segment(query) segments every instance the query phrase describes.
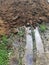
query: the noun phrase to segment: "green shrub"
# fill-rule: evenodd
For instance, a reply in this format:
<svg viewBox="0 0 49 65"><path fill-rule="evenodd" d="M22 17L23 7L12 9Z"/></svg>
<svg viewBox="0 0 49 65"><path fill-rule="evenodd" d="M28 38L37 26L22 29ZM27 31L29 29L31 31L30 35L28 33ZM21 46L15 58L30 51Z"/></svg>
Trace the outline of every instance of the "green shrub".
<svg viewBox="0 0 49 65"><path fill-rule="evenodd" d="M8 65L8 52L5 50L1 50L0 48L0 65Z"/></svg>
<svg viewBox="0 0 49 65"><path fill-rule="evenodd" d="M3 50L3 49L6 50L6 45L4 43L0 43L0 49Z"/></svg>
<svg viewBox="0 0 49 65"><path fill-rule="evenodd" d="M18 34L21 38L24 34L24 32L20 31L19 30Z"/></svg>
<svg viewBox="0 0 49 65"><path fill-rule="evenodd" d="M2 42L0 42L0 65L8 65L8 52L7 48L8 40L6 36L7 35L3 35L2 40Z"/></svg>
<svg viewBox="0 0 49 65"><path fill-rule="evenodd" d="M41 24L40 27L40 31L43 32L46 30L46 26L43 24Z"/></svg>
<svg viewBox="0 0 49 65"><path fill-rule="evenodd" d="M7 44L7 39L6 35L3 35L2 40L3 43Z"/></svg>
<svg viewBox="0 0 49 65"><path fill-rule="evenodd" d="M25 33L25 32L24 28L20 28L18 34L20 37L23 37Z"/></svg>

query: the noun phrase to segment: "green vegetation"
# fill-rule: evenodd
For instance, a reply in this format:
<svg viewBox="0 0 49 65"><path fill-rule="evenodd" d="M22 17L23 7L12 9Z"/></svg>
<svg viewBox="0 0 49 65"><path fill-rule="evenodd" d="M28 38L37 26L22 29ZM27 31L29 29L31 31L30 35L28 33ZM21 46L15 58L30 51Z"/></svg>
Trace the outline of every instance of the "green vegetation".
<svg viewBox="0 0 49 65"><path fill-rule="evenodd" d="M0 48L0 65L8 65L8 54L6 50L1 50Z"/></svg>
<svg viewBox="0 0 49 65"><path fill-rule="evenodd" d="M41 24L40 27L40 31L43 32L46 30L46 26L43 24Z"/></svg>
<svg viewBox="0 0 49 65"><path fill-rule="evenodd" d="M19 46L18 52L19 50L19 65L22 65L22 59L24 55L24 46L23 48L21 44ZM19 30L18 34L20 42L21 43L22 43L23 38L25 33L25 29L22 27L20 27Z"/></svg>
<svg viewBox="0 0 49 65"><path fill-rule="evenodd" d="M23 37L25 32L24 28L20 28L18 34L20 37Z"/></svg>
<svg viewBox="0 0 49 65"><path fill-rule="evenodd" d="M8 65L8 55L7 44L8 43L7 38L4 34L0 43L0 65Z"/></svg>
<svg viewBox="0 0 49 65"><path fill-rule="evenodd" d="M18 34L21 38L24 34L24 32L23 31L19 31Z"/></svg>
<svg viewBox="0 0 49 65"><path fill-rule="evenodd" d="M19 65L22 65L22 58L20 58L19 61Z"/></svg>
<svg viewBox="0 0 49 65"><path fill-rule="evenodd" d="M24 56L25 51L24 47L20 46L19 49L19 65L22 65L22 60Z"/></svg>
<svg viewBox="0 0 49 65"><path fill-rule="evenodd" d="M6 35L3 35L2 40L3 43L6 44L7 44L8 40L7 42L7 38Z"/></svg>

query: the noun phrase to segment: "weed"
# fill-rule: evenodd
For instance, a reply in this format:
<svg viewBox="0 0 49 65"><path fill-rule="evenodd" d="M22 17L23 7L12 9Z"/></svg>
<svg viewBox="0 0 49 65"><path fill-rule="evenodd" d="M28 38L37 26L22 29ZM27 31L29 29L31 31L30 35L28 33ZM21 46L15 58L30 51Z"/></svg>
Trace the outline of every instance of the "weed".
<svg viewBox="0 0 49 65"><path fill-rule="evenodd" d="M8 54L6 50L1 50L0 48L0 65L8 65Z"/></svg>
<svg viewBox="0 0 49 65"><path fill-rule="evenodd" d="M46 26L43 24L41 24L40 27L40 31L43 32L46 30Z"/></svg>
<svg viewBox="0 0 49 65"><path fill-rule="evenodd" d="M24 28L20 28L18 34L20 37L23 37L25 32Z"/></svg>
<svg viewBox="0 0 49 65"><path fill-rule="evenodd" d="M8 40L6 36L7 35L3 35L2 40L2 42L0 42L0 65L8 65L8 59L9 61L8 56L8 52L7 48Z"/></svg>
<svg viewBox="0 0 49 65"><path fill-rule="evenodd" d="M6 44L7 44L7 39L6 35L3 35L2 40L3 43Z"/></svg>

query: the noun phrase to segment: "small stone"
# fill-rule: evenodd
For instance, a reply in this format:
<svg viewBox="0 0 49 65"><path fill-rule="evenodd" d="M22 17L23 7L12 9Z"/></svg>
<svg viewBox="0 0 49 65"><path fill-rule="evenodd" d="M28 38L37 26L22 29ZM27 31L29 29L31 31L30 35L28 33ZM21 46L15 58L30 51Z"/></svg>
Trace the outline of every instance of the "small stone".
<svg viewBox="0 0 49 65"><path fill-rule="evenodd" d="M17 28L13 28L12 31L14 34L17 34L19 30Z"/></svg>

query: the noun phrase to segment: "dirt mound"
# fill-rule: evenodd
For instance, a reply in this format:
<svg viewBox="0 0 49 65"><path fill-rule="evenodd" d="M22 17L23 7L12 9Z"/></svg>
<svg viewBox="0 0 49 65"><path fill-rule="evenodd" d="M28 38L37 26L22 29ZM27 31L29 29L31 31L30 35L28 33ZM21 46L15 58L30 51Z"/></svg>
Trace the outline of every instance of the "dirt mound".
<svg viewBox="0 0 49 65"><path fill-rule="evenodd" d="M19 26L28 24L26 23L31 21L29 20L31 20L33 25L37 23L35 22L42 22L40 21L44 22L42 21L48 22L49 18L49 14L48 16L49 12L49 4L45 1L47 0L0 0L0 16L2 19L3 20L8 24L8 26L5 24L7 27L13 28Z"/></svg>

